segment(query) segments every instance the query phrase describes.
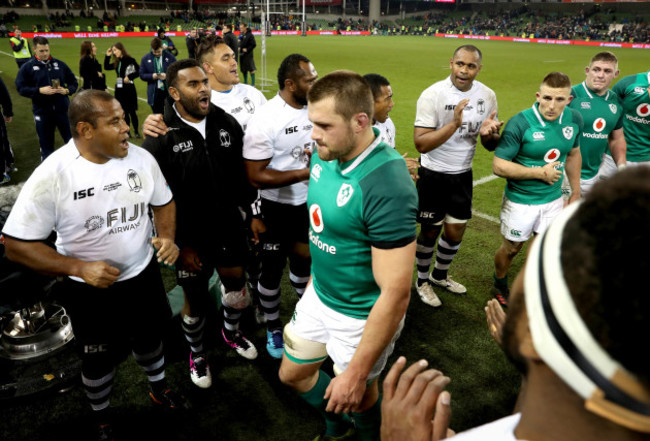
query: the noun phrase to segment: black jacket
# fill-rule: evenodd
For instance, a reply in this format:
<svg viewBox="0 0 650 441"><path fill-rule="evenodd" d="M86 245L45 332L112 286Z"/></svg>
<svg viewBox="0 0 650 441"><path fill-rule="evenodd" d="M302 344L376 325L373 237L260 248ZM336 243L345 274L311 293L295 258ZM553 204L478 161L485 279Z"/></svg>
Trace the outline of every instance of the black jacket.
<svg viewBox="0 0 650 441"><path fill-rule="evenodd" d="M19 94L32 99L33 107L32 109L34 114L39 115L49 112L63 112L67 114L69 103L69 99L67 95L60 94L44 95L39 92L40 87L48 86L52 86L52 79L59 79L61 87L67 88L70 96L76 92L78 85L75 75L65 63L52 57L44 63L35 57L33 57L23 65L16 76L15 84Z"/></svg>
<svg viewBox="0 0 650 441"><path fill-rule="evenodd" d="M89 89L106 90L106 85L105 76L99 76L97 72L102 73L101 65L97 59L87 55L81 58L79 68L80 76L83 80L83 89Z"/></svg>
<svg viewBox="0 0 650 441"><path fill-rule="evenodd" d="M181 120L172 106L173 101L169 99L165 103L164 120L170 130L167 135L156 138L147 137L143 145L156 159L174 195L177 212L176 242L180 247L189 246L198 250L210 250L213 245L220 243L222 238L238 232L244 234L245 225L239 209L248 212L256 194L247 179L242 156L243 140L243 130L235 119L220 108L211 104L206 123L206 140L198 131Z"/></svg>
<svg viewBox="0 0 650 441"><path fill-rule="evenodd" d="M239 54L239 43L236 35L232 32L224 32L223 34L223 38L226 43L233 51L235 53L235 57L238 62Z"/></svg>

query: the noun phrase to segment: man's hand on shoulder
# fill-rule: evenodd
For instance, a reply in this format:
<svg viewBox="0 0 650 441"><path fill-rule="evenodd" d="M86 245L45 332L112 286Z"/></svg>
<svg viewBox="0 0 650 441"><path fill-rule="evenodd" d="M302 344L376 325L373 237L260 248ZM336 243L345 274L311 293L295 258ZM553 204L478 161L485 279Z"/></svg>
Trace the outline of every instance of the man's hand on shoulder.
<svg viewBox="0 0 650 441"><path fill-rule="evenodd" d="M164 122L162 114L150 114L145 120L143 124L143 135L156 138L160 135L166 135L169 130Z"/></svg>

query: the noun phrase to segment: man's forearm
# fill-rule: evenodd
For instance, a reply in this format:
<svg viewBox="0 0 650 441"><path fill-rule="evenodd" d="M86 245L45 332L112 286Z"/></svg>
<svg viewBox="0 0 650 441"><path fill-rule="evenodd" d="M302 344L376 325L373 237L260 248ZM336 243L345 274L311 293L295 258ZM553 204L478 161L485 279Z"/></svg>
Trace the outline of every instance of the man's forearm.
<svg viewBox="0 0 650 441"><path fill-rule="evenodd" d="M453 121L437 129L432 129L416 128L414 134L414 141L417 151L421 153L427 153L439 147L452 137L458 128L454 121Z"/></svg>
<svg viewBox="0 0 650 441"><path fill-rule="evenodd" d="M10 260L23 265L37 272L48 275L55 276L80 276L82 272L80 267L85 263L77 259L68 257L59 253L54 249L42 242L24 241L19 240L8 237L5 237L6 241L5 246L7 256Z"/></svg>
<svg viewBox="0 0 650 441"><path fill-rule="evenodd" d="M154 221L157 237L171 239L172 241L175 239L176 225L176 208L175 201L172 201L166 205L158 207L152 207L154 214Z"/></svg>
<svg viewBox="0 0 650 441"><path fill-rule="evenodd" d="M409 289L404 289L403 292L382 292L369 314L360 343L348 367L349 372L353 372L361 378L367 378L376 362L390 342L398 328L400 323L406 312L410 296Z"/></svg>

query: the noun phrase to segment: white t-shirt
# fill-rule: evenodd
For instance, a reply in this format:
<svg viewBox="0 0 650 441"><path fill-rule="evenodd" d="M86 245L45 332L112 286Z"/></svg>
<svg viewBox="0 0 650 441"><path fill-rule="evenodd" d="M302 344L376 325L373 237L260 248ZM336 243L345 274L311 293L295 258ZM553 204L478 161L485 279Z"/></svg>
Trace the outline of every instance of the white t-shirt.
<svg viewBox="0 0 650 441"><path fill-rule="evenodd" d="M454 120L454 108L460 101L466 98L470 99L463 112L463 123L447 141L436 149L421 155L421 165L431 170L445 173L456 174L471 169L481 125L497 107L496 95L491 89L478 81L474 81L470 90L464 93L456 88L449 78L438 82L423 91L417 103L415 126L420 128L439 129Z"/></svg>
<svg viewBox="0 0 650 441"><path fill-rule="evenodd" d="M395 139L396 135L396 131L395 126L393 122L389 116L384 123L377 121L375 122L374 127L379 128L381 136L384 142L391 146L392 148L396 148L396 143Z"/></svg>
<svg viewBox="0 0 650 441"><path fill-rule="evenodd" d="M153 253L151 242L152 224L149 214L149 205L164 206L172 200L172 194L155 159L146 150L129 143L129 154L124 158L110 160L104 164L93 163L81 157L72 138L66 145L56 151L37 167L25 184L4 226L3 233L20 240L39 241L46 239L54 229L57 233L56 249L60 254L84 261L104 261L120 270L119 281L126 280L139 274L149 263Z"/></svg>
<svg viewBox="0 0 650 441"><path fill-rule="evenodd" d="M308 117L307 107L296 109L285 102L279 94L272 99L253 115L249 122L244 138L243 157L247 160L258 161L271 160L267 168L282 171L305 169L310 160L303 150L315 151L315 142L311 139L312 125ZM276 202L293 205L300 205L306 202L307 197L308 181L301 182L278 188L260 190L262 198Z"/></svg>
<svg viewBox="0 0 650 441"><path fill-rule="evenodd" d="M233 116L239 123L245 132L248 122L255 112L261 108L267 101L266 97L257 88L244 84L236 84L230 91L224 92L219 92L212 89L211 96L211 102Z"/></svg>
<svg viewBox="0 0 650 441"><path fill-rule="evenodd" d="M459 433L453 437L453 441L517 441L514 431L520 420L521 415L519 413L476 427L467 431Z"/></svg>

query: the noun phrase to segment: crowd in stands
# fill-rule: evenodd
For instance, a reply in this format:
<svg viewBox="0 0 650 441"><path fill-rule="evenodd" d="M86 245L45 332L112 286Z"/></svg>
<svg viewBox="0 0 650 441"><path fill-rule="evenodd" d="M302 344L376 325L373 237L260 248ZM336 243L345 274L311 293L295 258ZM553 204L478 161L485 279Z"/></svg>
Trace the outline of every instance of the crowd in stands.
<svg viewBox="0 0 650 441"><path fill-rule="evenodd" d="M523 36L537 38L560 39L638 42L650 42L650 38L648 34L648 24L643 17L636 17L633 23L624 18L619 24L615 15L609 14L604 15L596 9L587 10L583 9L573 14L550 13L530 10L525 6L511 10L498 10L485 14L476 14L451 18L442 14L428 14L422 17L423 23L422 27L426 29L432 29L436 32L481 35L488 35Z"/></svg>
<svg viewBox="0 0 650 441"><path fill-rule="evenodd" d="M627 18L617 18L613 10L602 10L598 7L586 8L574 13L546 12L522 6L518 8L491 11L487 13L469 12L465 15L431 12L410 19L408 23L385 21L373 21L370 25L363 19L339 19L326 23L307 23L307 30L370 31L375 34L402 35L430 35L436 33L448 33L482 35L522 36L530 38L542 38L566 40L591 40L621 42L650 43L649 27L645 17L638 15L631 20ZM204 10L192 11L177 10L160 17L156 24L148 25L147 21L119 23L127 31L149 28L173 28L180 24L203 23L206 29L221 30L223 23L239 22L240 14ZM274 15L269 16L271 30L299 30L302 25L302 15ZM45 26L37 25L33 30L53 31L71 26L73 13L69 9L64 13L56 12L48 15L48 22ZM95 24L98 30L115 30L118 23L119 11L111 13L105 11ZM11 11L0 17L0 36L6 37L18 17L17 13ZM261 29L260 16L253 16L252 27L256 30ZM80 17L95 17L92 10L80 12Z"/></svg>

